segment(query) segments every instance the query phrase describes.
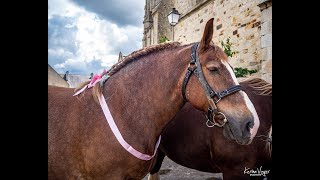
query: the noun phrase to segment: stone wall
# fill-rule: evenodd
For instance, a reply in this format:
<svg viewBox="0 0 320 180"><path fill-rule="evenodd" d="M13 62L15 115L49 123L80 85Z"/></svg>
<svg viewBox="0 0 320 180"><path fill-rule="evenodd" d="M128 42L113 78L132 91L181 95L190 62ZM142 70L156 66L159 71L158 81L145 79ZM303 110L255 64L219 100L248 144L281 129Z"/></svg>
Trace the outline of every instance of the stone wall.
<svg viewBox="0 0 320 180"><path fill-rule="evenodd" d="M171 25L169 24L167 16L171 11L174 6L177 9L181 15L178 24L174 28L174 41L178 41L184 44L189 43L200 40L206 21L213 17L213 4L214 0L163 0L159 1L152 0L145 2L149 5L145 7L150 9L153 22L151 26L145 27L143 42L143 48L150 45L159 44L159 39L165 35L171 42L173 38ZM147 16L144 17L147 18Z"/></svg>
<svg viewBox="0 0 320 180"><path fill-rule="evenodd" d="M88 81L92 80L88 78L90 78L90 76L86 76L77 74L68 74L68 83L70 88L74 88L78 87L81 83Z"/></svg>
<svg viewBox="0 0 320 180"><path fill-rule="evenodd" d="M174 40L183 43L181 44L186 44L199 41L201 40L202 34L204 30L206 22L211 18L213 17L214 8L214 1L212 0L201 1L189 0L190 1L177 0L174 5L181 15L178 23L174 28L175 34L175 38Z"/></svg>
<svg viewBox="0 0 320 180"><path fill-rule="evenodd" d="M167 16L171 10L173 6L173 4L172 0L147 0L146 3L145 9L144 26L144 36L142 41L144 47L156 44L159 44L159 39L163 36L165 36L171 40L172 33L171 32L171 27L168 21ZM152 22L151 24L148 22Z"/></svg>
<svg viewBox="0 0 320 180"><path fill-rule="evenodd" d="M257 6L259 2L256 0L217 0L214 5L214 16L215 18L214 22L215 30L213 39L214 43L221 46L220 42L223 41L225 42L228 37L230 37L230 41L232 45L231 49L237 53L233 57L229 59L230 63L233 67L239 67L258 70L259 71L252 76L261 77L261 44L260 36L261 26L261 12L259 7Z"/></svg>
<svg viewBox="0 0 320 180"><path fill-rule="evenodd" d="M153 29L153 33L154 39L152 44L159 44L159 41L161 37L165 36L171 40L171 30L170 32L171 27L168 21L167 16L171 10L172 6L173 8L172 0L162 0L152 8L152 16L154 21L153 25L154 25Z"/></svg>
<svg viewBox="0 0 320 180"><path fill-rule="evenodd" d="M48 85L58 86L63 87L69 87L69 84L55 71L48 63Z"/></svg>
<svg viewBox="0 0 320 180"><path fill-rule="evenodd" d="M261 54L262 52L261 61L261 78L266 80L268 82L272 83L272 1L270 0L262 0L259 6L262 13L261 16L261 33L260 31L261 39Z"/></svg>
<svg viewBox="0 0 320 180"><path fill-rule="evenodd" d="M228 37L232 45L231 49L237 53L229 59L230 63L233 67L239 67L259 70L251 76L262 78L271 83L272 83L272 0L161 0L157 0L158 6L153 3L154 7L152 6L153 28L145 29L146 34L152 31L153 41L143 47L154 44L158 44L160 36L167 36L172 42L172 29L168 21L167 16L173 7L177 9L181 15L178 23L174 28L174 40L186 44L193 42L200 41L206 23L210 18L214 17L214 31L213 42L217 45L221 47L221 41L225 42ZM147 3L155 0L146 1Z"/></svg>

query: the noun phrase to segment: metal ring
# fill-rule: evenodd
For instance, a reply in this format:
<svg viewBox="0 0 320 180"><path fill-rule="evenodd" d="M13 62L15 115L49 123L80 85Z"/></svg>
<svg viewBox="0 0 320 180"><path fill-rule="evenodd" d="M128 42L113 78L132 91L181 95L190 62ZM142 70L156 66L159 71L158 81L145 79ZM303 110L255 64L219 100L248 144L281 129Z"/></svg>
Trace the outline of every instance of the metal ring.
<svg viewBox="0 0 320 180"><path fill-rule="evenodd" d="M188 64L188 68L189 68L191 64L196 65L194 66L198 66L194 63L190 63Z"/></svg>
<svg viewBox="0 0 320 180"><path fill-rule="evenodd" d="M223 115L224 119L223 118L223 123L221 126L219 123L215 122L214 117L215 116L218 114L214 114L213 118L212 118L214 125L218 126L219 127L223 127L227 121L227 119L225 115L221 112L219 112L217 113Z"/></svg>
<svg viewBox="0 0 320 180"><path fill-rule="evenodd" d="M209 126L210 128L215 126L217 124L213 122L208 119L207 120L206 124L208 128ZM213 125L209 125L209 121L210 123Z"/></svg>

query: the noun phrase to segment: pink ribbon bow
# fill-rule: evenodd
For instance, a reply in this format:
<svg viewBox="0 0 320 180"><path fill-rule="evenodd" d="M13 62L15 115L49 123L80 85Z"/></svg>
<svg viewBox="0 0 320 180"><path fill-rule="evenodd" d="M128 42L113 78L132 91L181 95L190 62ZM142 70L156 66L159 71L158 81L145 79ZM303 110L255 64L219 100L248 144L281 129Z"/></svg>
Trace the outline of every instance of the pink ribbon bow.
<svg viewBox="0 0 320 180"><path fill-rule="evenodd" d="M90 88L94 86L97 82L99 82L106 73L106 72L105 68L102 73L99 75L95 75L93 76L91 81L88 83L90 84L88 84L74 94L73 96L76 96L84 91L88 88Z"/></svg>

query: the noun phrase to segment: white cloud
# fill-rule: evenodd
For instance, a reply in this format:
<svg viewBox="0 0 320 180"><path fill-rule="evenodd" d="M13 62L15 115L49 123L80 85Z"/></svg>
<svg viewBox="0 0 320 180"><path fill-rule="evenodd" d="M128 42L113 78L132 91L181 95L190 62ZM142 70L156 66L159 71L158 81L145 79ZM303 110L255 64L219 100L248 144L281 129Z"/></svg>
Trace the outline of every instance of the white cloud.
<svg viewBox="0 0 320 180"><path fill-rule="evenodd" d="M116 24L122 27L122 26L133 25L138 26L142 23L143 19L144 11L144 5L145 1L143 0L100 0L96 1L80 0L73 0L71 1L78 5L91 12L95 13L100 17L108 21Z"/></svg>
<svg viewBox="0 0 320 180"><path fill-rule="evenodd" d="M102 62L101 60L93 60L89 62L85 61L80 61L73 59L69 58L71 59L68 59L64 62L60 64L56 64L53 66L56 70L57 69L73 70L72 74L81 74L81 72L89 72L84 74L86 75L88 75L92 72L95 74L99 74L103 71L104 67L101 66Z"/></svg>
<svg viewBox="0 0 320 180"><path fill-rule="evenodd" d="M51 19L54 15L58 15L68 17L72 17L76 16L81 13L86 12L84 9L84 8L77 6L72 2L68 0L48 0L48 19Z"/></svg>
<svg viewBox="0 0 320 180"><path fill-rule="evenodd" d="M68 59L63 63L54 65L55 68L61 68L76 66L80 68L85 68L84 65L85 64L84 61L80 61L80 62L74 59Z"/></svg>
<svg viewBox="0 0 320 180"><path fill-rule="evenodd" d="M109 68L114 64L117 62L119 56L117 55L106 55L105 57L104 55L102 59L101 57L101 66L105 67L105 68L109 67ZM115 61L110 61L110 59L114 60Z"/></svg>
<svg viewBox="0 0 320 180"><path fill-rule="evenodd" d="M56 48L58 49L48 49L48 52L49 56L64 56L69 57L73 56L73 53L69 51L65 51L65 50L61 48Z"/></svg>
<svg viewBox="0 0 320 180"><path fill-rule="evenodd" d="M48 56L48 63L60 73L64 73L67 69L70 73L90 74L91 72L100 73L95 71L105 68L110 68L118 59L118 53L121 51L125 56L135 50L140 49L142 44L141 42L143 30L142 22L139 27L131 25L120 26L105 19L101 19L97 14L87 11L66 0L49 0L49 7L48 20L50 25L48 26L49 30L48 39L49 39Z"/></svg>

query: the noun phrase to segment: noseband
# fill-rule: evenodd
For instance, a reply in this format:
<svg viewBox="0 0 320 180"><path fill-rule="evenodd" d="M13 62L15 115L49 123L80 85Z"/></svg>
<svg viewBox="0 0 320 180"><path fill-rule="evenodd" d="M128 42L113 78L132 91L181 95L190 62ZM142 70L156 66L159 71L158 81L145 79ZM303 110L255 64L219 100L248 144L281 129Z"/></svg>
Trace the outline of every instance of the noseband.
<svg viewBox="0 0 320 180"><path fill-rule="evenodd" d="M210 86L204 77L201 67L200 62L198 55L197 49L199 42L197 42L193 44L191 52L191 57L185 77L183 81L182 92L183 97L185 101L188 101L185 94L186 90L186 87L192 73L193 72L199 80L203 89L204 90L209 102L208 111L206 116L207 120L206 125L209 127L217 126L222 128L227 121L226 117L223 113L218 111L216 104L224 97L236 92L242 90L242 86L238 85L233 86L220 92L216 93ZM214 118L217 115L221 115L224 117L223 124L220 124L215 121Z"/></svg>

